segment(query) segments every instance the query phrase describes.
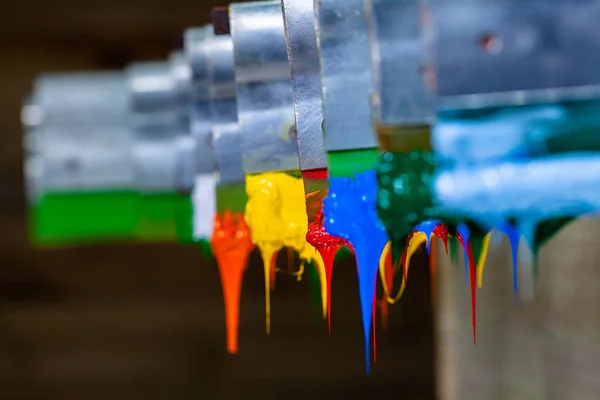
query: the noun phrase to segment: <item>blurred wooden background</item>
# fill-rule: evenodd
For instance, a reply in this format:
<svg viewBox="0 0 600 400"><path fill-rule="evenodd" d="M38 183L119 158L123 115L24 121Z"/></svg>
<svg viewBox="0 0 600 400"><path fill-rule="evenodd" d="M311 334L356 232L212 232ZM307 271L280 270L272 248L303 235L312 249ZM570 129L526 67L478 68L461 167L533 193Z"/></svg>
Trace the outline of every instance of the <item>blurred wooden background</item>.
<svg viewBox="0 0 600 400"><path fill-rule="evenodd" d="M411 399L434 398L434 375L433 332L427 268L414 268L410 288L401 305L393 308L389 331L378 333L378 359L371 377L364 374L364 353L355 269L350 262L336 268L333 291L333 332L331 336L311 305L308 279L299 284L287 277L280 278L272 298L273 332L269 338L264 333L264 300L261 262L255 257L247 273L243 295L240 354L234 357L226 355L223 309L216 266L203 260L197 248L180 245L107 245L43 251L31 249L27 242L25 200L23 195L20 108L35 75L43 71L119 68L134 60L163 59L176 45L184 28L208 22L210 10L218 1L162 0L36 0L30 1L4 0L0 30L0 238L0 397L10 399L169 399L340 398L352 396L399 395Z"/></svg>

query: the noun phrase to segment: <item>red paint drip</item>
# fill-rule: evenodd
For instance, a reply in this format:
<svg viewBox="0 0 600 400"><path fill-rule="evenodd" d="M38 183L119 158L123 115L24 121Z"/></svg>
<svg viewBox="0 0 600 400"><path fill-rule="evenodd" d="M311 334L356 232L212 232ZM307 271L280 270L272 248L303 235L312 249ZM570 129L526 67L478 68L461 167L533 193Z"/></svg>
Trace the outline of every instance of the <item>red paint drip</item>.
<svg viewBox="0 0 600 400"><path fill-rule="evenodd" d="M330 235L325 231L324 224L324 216L322 210L318 210L316 221L309 222L307 235L306 238L308 243L315 247L323 259L326 277L327 295L327 309L328 325L329 333L331 330L331 289L332 273L335 256L338 250L342 245L352 249L352 245L344 239ZM319 202L319 207L322 207L322 202Z"/></svg>
<svg viewBox="0 0 600 400"><path fill-rule="evenodd" d="M447 226L443 224L439 224L433 229L433 234L442 240L445 246L446 254L447 255L449 254L448 243L449 238L449 234Z"/></svg>
<svg viewBox="0 0 600 400"><path fill-rule="evenodd" d="M306 211L308 215L315 211L316 215L313 221L309 221L308 230L306 237L307 242L313 246L320 254L324 263L327 292L327 315L329 332L331 332L331 287L333 266L336 254L339 249L344 246L352 250L353 249L350 243L344 239L328 234L324 227L324 215L322 211L323 206L322 201L327 193L320 190L315 192L306 194L306 199L317 197L319 200L310 205L314 209ZM303 180L326 181L328 178L328 170L325 168L306 171L302 171ZM307 208L310 202L307 202Z"/></svg>
<svg viewBox="0 0 600 400"><path fill-rule="evenodd" d="M466 249L467 253L469 269L470 288L471 294L472 322L473 335L474 339L474 343L476 346L476 265L474 257L470 239L465 247L464 239L461 234L457 232L457 238L465 250Z"/></svg>
<svg viewBox="0 0 600 400"><path fill-rule="evenodd" d="M302 171L302 178L305 180L327 180L328 178L328 170L325 168L321 168L323 169L318 169L306 171Z"/></svg>

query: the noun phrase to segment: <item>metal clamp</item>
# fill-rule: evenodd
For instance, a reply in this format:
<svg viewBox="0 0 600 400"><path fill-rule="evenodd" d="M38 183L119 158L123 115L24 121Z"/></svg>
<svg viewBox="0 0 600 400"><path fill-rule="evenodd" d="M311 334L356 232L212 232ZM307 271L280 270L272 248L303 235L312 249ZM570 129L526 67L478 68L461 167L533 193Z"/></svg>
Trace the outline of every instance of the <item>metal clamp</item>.
<svg viewBox="0 0 600 400"><path fill-rule="evenodd" d="M242 162L242 135L238 121L233 53L233 42L231 36L227 35L214 36L211 32L207 38L206 46L210 102L210 106L213 124L213 140L219 174L219 183L223 184L227 183L244 182L245 178Z"/></svg>
<svg viewBox="0 0 600 400"><path fill-rule="evenodd" d="M137 185L138 189L143 192L171 191L177 189L176 178L178 163L178 138L190 129L188 116L190 95L191 69L182 53L173 53L168 62L136 63L126 69L132 111L132 128L135 133L133 149L133 159L135 166Z"/></svg>
<svg viewBox="0 0 600 400"><path fill-rule="evenodd" d="M260 2L232 4L230 10L230 25L234 48L234 58L238 116L242 137L242 154L244 171L249 174L271 171L287 171L299 169L297 141L295 137L294 114L291 79L286 47L281 1L264 1Z"/></svg>
<svg viewBox="0 0 600 400"><path fill-rule="evenodd" d="M325 139L327 151L333 151L372 148L377 147L375 135L373 131L369 98L372 90L372 80L370 70L370 55L367 24L365 13L364 0L321 0L315 2L315 11L317 16L320 53L321 76L323 88Z"/></svg>
<svg viewBox="0 0 600 400"><path fill-rule="evenodd" d="M206 37L212 29L211 25L206 27L188 29L185 33L184 51L192 72L191 95L190 126L190 133L195 144L194 151L194 168L195 174L207 174L212 173L215 169L215 161L212 132L212 119L210 107L209 90L207 71L207 56L205 42Z"/></svg>
<svg viewBox="0 0 600 400"><path fill-rule="evenodd" d="M369 24L374 92L372 97L373 117L378 125L395 127L404 126L430 125L433 117L433 108L432 97L425 85L426 73L424 52L421 31L419 0L367 0L367 16Z"/></svg>
<svg viewBox="0 0 600 400"><path fill-rule="evenodd" d="M292 77L294 106L300 168L303 171L327 168L327 158L323 135L323 112L322 91L319 62L318 58L319 54L316 29L315 12L313 0L282 0L289 63Z"/></svg>
<svg viewBox="0 0 600 400"><path fill-rule="evenodd" d="M426 36L431 38L429 57L429 63L435 70L440 109L467 109L594 98L600 96L600 52L600 32L597 28L597 22L600 18L600 0L557 0L553 1L537 0L526 1L514 0L422 0L428 7L429 15L424 26L427 30Z"/></svg>
<svg viewBox="0 0 600 400"><path fill-rule="evenodd" d="M44 75L36 79L32 96L22 109L22 122L26 128L25 147L26 152L25 169L29 200L33 201L50 192L90 191L112 189L129 189L135 187L131 155L132 134L128 123L127 92L123 73L102 72Z"/></svg>

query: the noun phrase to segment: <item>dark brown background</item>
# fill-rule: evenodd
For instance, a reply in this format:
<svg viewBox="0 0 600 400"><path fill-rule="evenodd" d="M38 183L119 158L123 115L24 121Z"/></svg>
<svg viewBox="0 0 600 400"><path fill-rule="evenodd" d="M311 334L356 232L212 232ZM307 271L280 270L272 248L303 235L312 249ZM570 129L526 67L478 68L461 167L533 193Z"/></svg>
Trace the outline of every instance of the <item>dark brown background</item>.
<svg viewBox="0 0 600 400"><path fill-rule="evenodd" d="M103 245L57 250L34 250L28 246L22 180L21 132L18 120L21 102L29 90L33 77L43 71L74 71L83 69L120 68L134 60L162 59L176 46L183 28L206 23L215 1L165 0L4 0L0 17L0 222L0 397L8 399L120 399L338 398L395 395L411 399L434 398L433 340L427 268L414 268L408 292L401 304L393 309L390 331L378 334L378 361L371 376L365 377L363 341L354 265L347 263L337 266L333 290L333 333L328 337L326 327L310 304L308 279L300 284L281 276L272 299L272 336L265 336L262 269L256 257L247 273L243 295L240 354L234 357L226 355L223 311L217 268L203 260L197 248L180 245Z"/></svg>

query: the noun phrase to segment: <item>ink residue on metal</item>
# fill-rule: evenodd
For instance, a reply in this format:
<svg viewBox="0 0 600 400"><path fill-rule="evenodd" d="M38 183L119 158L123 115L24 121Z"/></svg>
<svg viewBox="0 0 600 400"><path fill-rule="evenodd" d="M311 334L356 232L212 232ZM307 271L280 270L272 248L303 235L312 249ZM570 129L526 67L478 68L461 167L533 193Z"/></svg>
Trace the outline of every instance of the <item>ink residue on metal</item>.
<svg viewBox="0 0 600 400"><path fill-rule="evenodd" d="M314 247L307 242L306 238L308 227L304 203L304 186L302 180L284 173L265 173L246 177L246 188L248 196L248 202L246 206L245 219L251 231L252 240L260 250L263 259L265 278L265 287L266 331L270 334L270 304L271 262L273 258L281 249L288 247L297 251L303 264L298 272L294 273L300 281L302 275L304 263L311 262L315 263L321 277L323 318L326 314L326 301L327 297L325 279L325 271L322 258Z"/></svg>

